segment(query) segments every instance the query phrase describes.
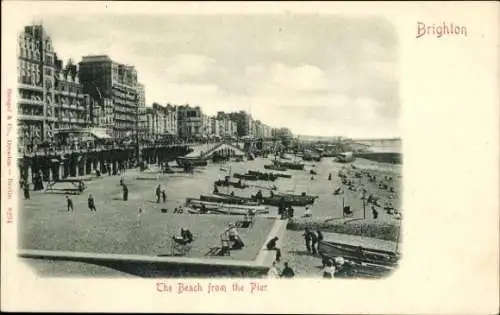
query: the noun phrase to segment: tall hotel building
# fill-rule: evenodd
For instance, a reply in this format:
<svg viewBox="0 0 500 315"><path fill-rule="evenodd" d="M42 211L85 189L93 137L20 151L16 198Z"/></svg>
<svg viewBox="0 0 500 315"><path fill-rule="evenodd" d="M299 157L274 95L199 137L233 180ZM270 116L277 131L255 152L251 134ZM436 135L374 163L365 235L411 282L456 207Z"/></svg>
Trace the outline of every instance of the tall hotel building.
<svg viewBox="0 0 500 315"><path fill-rule="evenodd" d="M25 26L24 31L19 34L18 43L18 129L19 136L18 145L21 148L32 147L45 141L50 140L53 136L54 126L57 119L55 111L55 55L51 39L46 33L41 25Z"/></svg>
<svg viewBox="0 0 500 315"><path fill-rule="evenodd" d="M138 111L138 91L142 87L138 84L136 67L118 63L114 61L107 55L98 55L96 56L85 56L79 64L80 81L82 82L84 92L89 94L95 101L94 103L97 108L93 108L92 113L102 119L99 123L100 127L106 127L112 129L115 138L123 138L134 134L137 127Z"/></svg>

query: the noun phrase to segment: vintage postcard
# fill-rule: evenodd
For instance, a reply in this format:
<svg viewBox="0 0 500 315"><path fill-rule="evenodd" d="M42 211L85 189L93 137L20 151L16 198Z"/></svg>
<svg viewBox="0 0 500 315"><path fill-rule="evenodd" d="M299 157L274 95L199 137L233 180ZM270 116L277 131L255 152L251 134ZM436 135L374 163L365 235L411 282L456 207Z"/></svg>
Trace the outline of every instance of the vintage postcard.
<svg viewBox="0 0 500 315"><path fill-rule="evenodd" d="M498 171L499 3L299 2L211 3L206 2L2 2L2 285L1 308L6 311L32 311L312 313L498 313Z"/></svg>

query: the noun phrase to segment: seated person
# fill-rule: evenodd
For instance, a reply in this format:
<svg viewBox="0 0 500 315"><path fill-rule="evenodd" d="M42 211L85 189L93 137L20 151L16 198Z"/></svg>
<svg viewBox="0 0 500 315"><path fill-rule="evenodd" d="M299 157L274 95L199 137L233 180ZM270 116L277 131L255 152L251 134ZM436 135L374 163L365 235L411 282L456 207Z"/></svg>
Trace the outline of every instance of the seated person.
<svg viewBox="0 0 500 315"><path fill-rule="evenodd" d="M214 193L219 193L219 191L217 187L218 186L214 186L213 194Z"/></svg>
<svg viewBox="0 0 500 315"><path fill-rule="evenodd" d="M344 215L351 215L352 213L351 208L350 210L350 206L345 206L343 210Z"/></svg>
<svg viewBox="0 0 500 315"><path fill-rule="evenodd" d="M234 242L233 243L232 249L240 249L244 247L244 244L237 230L236 229L235 225L231 224L229 229L227 231L228 236L230 241Z"/></svg>
<svg viewBox="0 0 500 315"><path fill-rule="evenodd" d="M310 208L308 207L310 206L306 206L305 210L304 217L310 217L312 216L312 212Z"/></svg>
<svg viewBox="0 0 500 315"><path fill-rule="evenodd" d="M277 241L280 239L277 237L273 237L266 245L267 249L270 250L275 250L276 252L276 256L275 260L278 262L280 261L281 255L281 251L277 246Z"/></svg>
<svg viewBox="0 0 500 315"><path fill-rule="evenodd" d="M182 245L186 245L192 242L193 240L192 234L189 230L182 228L181 229L180 236L174 236L173 239L176 243Z"/></svg>

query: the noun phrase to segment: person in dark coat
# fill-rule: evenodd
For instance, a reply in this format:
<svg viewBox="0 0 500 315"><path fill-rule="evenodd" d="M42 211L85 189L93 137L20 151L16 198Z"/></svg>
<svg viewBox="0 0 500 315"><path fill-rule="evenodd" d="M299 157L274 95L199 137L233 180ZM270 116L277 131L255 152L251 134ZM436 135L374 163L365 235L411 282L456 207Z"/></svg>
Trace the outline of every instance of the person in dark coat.
<svg viewBox="0 0 500 315"><path fill-rule="evenodd" d="M312 253L313 255L317 255L317 246L318 240L316 234L312 232L309 232L311 240L311 247Z"/></svg>
<svg viewBox="0 0 500 315"><path fill-rule="evenodd" d="M292 206L290 204L287 211L287 214L288 218L293 218L294 216L294 210Z"/></svg>
<svg viewBox="0 0 500 315"><path fill-rule="evenodd" d="M156 191L157 203L160 203L161 191L161 187L159 184L156 189Z"/></svg>
<svg viewBox="0 0 500 315"><path fill-rule="evenodd" d="M376 219L378 218L378 212L374 206L372 206L372 210L373 218Z"/></svg>
<svg viewBox="0 0 500 315"><path fill-rule="evenodd" d="M128 200L128 188L126 184L124 184L122 185L123 191L123 200L126 201Z"/></svg>
<svg viewBox="0 0 500 315"><path fill-rule="evenodd" d="M277 246L277 242L279 239L278 237L274 237L268 242L266 246L268 250L275 250L276 252L276 261L279 262L281 257L281 251Z"/></svg>
<svg viewBox="0 0 500 315"><path fill-rule="evenodd" d="M329 173L328 180L331 181L332 179L332 175L333 174Z"/></svg>
<svg viewBox="0 0 500 315"><path fill-rule="evenodd" d="M165 190L163 190L162 193L162 199L163 203L165 203L167 198L167 196Z"/></svg>
<svg viewBox="0 0 500 315"><path fill-rule="evenodd" d="M293 278L295 274L292 268L289 267L288 262L285 262L284 265L285 266L280 275L280 277L287 278Z"/></svg>
<svg viewBox="0 0 500 315"><path fill-rule="evenodd" d="M90 194L89 193L88 202L88 207L90 211L96 211L95 202L94 197Z"/></svg>
<svg viewBox="0 0 500 315"><path fill-rule="evenodd" d="M69 212L74 210L73 203L72 199L67 195L66 195L67 211Z"/></svg>
<svg viewBox="0 0 500 315"><path fill-rule="evenodd" d="M311 234L309 229L307 228L306 227L304 234L303 234L306 246L307 252L310 253L311 251Z"/></svg>
<svg viewBox="0 0 500 315"><path fill-rule="evenodd" d="M30 199L30 195L29 184L26 182L23 187L24 197L26 199Z"/></svg>
<svg viewBox="0 0 500 315"><path fill-rule="evenodd" d="M187 244L191 243L193 240L193 236L190 230L188 229L181 229L181 236Z"/></svg>

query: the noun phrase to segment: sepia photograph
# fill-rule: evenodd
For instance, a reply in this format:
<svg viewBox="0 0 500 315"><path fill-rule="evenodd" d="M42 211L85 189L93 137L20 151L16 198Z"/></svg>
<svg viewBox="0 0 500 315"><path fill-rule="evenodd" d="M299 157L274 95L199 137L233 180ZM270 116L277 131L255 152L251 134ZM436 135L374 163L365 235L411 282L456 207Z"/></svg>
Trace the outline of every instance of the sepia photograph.
<svg viewBox="0 0 500 315"><path fill-rule="evenodd" d="M399 86L398 40L394 25L381 17L355 18L341 16L231 15L190 16L148 15L93 16L75 15L36 17L18 33L18 155L20 203L19 256L42 277L165 277L380 278L389 276L399 263L400 224L404 215L401 202L401 140L398 124L400 103Z"/></svg>
<svg viewBox="0 0 500 315"><path fill-rule="evenodd" d="M357 314L487 314L498 313L499 279L498 145L500 141L498 95L499 10L496 2L292 2L8 1L2 3L1 212L1 311L58 312Z"/></svg>

